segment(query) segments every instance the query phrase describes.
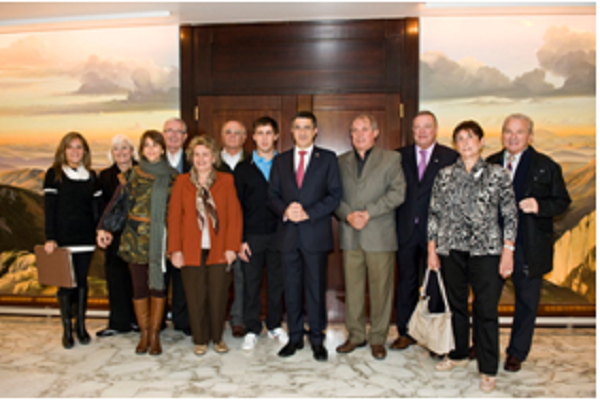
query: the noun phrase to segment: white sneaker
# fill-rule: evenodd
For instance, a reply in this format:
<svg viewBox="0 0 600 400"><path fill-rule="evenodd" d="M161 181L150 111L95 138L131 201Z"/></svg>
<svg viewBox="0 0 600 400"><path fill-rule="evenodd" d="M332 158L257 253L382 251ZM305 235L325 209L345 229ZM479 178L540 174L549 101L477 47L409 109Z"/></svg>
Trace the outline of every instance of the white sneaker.
<svg viewBox="0 0 600 400"><path fill-rule="evenodd" d="M242 349L245 350L252 350L255 346L257 339L257 338L256 334L252 333L248 333L244 336L244 340L242 345Z"/></svg>
<svg viewBox="0 0 600 400"><path fill-rule="evenodd" d="M458 367L459 368L465 368L468 366L469 360L468 358L461 360L453 360L448 357L444 357L446 358L442 361L435 365L435 369L439 371L448 371Z"/></svg>
<svg viewBox="0 0 600 400"><path fill-rule="evenodd" d="M280 327L277 328L272 330L268 330L268 334L269 338L273 339L277 338L282 345L286 345L289 340L289 338L287 332Z"/></svg>

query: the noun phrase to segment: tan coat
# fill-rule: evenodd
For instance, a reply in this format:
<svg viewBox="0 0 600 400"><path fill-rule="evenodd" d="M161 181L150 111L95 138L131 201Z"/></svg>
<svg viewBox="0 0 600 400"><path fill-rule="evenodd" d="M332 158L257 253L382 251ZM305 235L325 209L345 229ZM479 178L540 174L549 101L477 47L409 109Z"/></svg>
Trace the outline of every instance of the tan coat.
<svg viewBox="0 0 600 400"><path fill-rule="evenodd" d="M340 246L342 250L355 250L360 246L363 250L371 252L396 251L398 246L396 231L396 209L404 202L406 185L401 164L401 155L397 152L374 147L366 162L360 179L357 178L357 164L355 151L352 150L340 156L338 160L343 190L342 200L335 213L340 220L339 229ZM351 212L368 210L370 219L367 225L360 231L355 230L345 219Z"/></svg>

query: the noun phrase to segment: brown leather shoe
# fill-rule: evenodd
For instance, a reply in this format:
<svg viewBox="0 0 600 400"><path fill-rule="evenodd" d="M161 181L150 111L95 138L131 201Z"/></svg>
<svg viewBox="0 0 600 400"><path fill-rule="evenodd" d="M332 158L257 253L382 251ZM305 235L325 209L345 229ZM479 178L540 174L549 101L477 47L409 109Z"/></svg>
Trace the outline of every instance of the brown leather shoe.
<svg viewBox="0 0 600 400"><path fill-rule="evenodd" d="M371 352L373 357L378 360L381 360L385 358L387 354L385 347L382 345L371 345Z"/></svg>
<svg viewBox="0 0 600 400"><path fill-rule="evenodd" d="M343 354L351 353L353 351L357 348L364 347L366 346L366 340L361 343L358 344L352 343L348 338L344 343L336 348L336 352Z"/></svg>
<svg viewBox="0 0 600 400"><path fill-rule="evenodd" d="M470 360L473 360L477 358L477 349L474 344L469 348L468 352L468 356Z"/></svg>
<svg viewBox="0 0 600 400"><path fill-rule="evenodd" d="M396 350L402 350L416 343L417 342L413 339L407 336L400 336L394 341L390 347L391 349Z"/></svg>
<svg viewBox="0 0 600 400"><path fill-rule="evenodd" d="M521 361L519 360L515 357L511 355L507 355L507 357L504 366L504 370L508 371L509 372L516 372L520 370L521 368Z"/></svg>
<svg viewBox="0 0 600 400"><path fill-rule="evenodd" d="M241 326L237 325L234 325L232 328L232 333L233 337L237 338L241 338L245 336L245 328Z"/></svg>

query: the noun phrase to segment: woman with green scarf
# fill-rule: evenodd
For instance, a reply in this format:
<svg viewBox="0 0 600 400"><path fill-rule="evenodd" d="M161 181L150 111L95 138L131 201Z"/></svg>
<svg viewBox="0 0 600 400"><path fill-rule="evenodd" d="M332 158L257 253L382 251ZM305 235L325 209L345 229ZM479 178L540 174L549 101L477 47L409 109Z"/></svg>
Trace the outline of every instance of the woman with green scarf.
<svg viewBox="0 0 600 400"><path fill-rule="evenodd" d="M136 354L145 354L150 349L150 355L158 355L162 353L159 337L166 299L163 274L165 270L166 224L167 209L171 188L178 172L169 165L165 157L166 146L162 133L150 129L142 135L140 142L141 161L138 165L119 175L119 180L129 199L129 208L119 247L119 256L129 264L133 285L133 298L134 308L140 330L140 340L136 348ZM101 247L107 246L112 239L112 234L101 229L98 233L98 242ZM100 230L103 226L101 221Z"/></svg>

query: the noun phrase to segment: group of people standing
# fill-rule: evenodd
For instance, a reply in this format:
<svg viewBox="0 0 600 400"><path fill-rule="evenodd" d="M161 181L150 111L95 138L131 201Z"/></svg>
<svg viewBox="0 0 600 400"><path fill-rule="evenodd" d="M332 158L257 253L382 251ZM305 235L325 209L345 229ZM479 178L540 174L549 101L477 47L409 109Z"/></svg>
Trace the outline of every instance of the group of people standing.
<svg viewBox="0 0 600 400"><path fill-rule="evenodd" d="M289 357L302 348L307 334L315 360L326 361L329 355L323 343L327 320L325 297L328 253L334 248L331 215L339 219L339 241L343 255L348 339L335 350L344 354L369 344L373 358L384 359L394 297L394 284L397 280L396 307L397 338L389 348L401 351L415 343L406 328L418 299L419 283L425 268L441 271L451 309L456 348L435 366L440 371L467 366L469 359L477 358L483 391L494 390L499 359L498 304L504 280L511 276L515 287L515 316L504 369L517 372L530 351L543 274L552 269L553 245L552 218L566 211L570 200L559 165L532 147L533 121L523 114L508 115L502 127L503 149L485 160L480 156L485 143L483 128L475 121L463 121L452 131L456 151L437 143L438 121L433 113L423 110L413 119L413 143L394 152L375 145L380 132L375 118L363 113L352 120L349 131L353 149L337 157L333 152L316 146L317 120L311 112L300 111L290 121L294 148L277 155L278 123L269 117L258 118L251 127L255 150L250 155L244 151L247 130L239 121L228 121L221 130L222 150L207 136L193 137L184 153L187 130L184 122L176 117L166 121L163 132L146 131L140 140L140 163L135 162L133 143L120 134L112 141L111 158L115 163L97 178L90 166L90 151L85 139L78 133L68 133L57 148L54 166L47 171L44 186L46 201L46 252L58 246L71 248L78 289L60 288L58 295L64 330L63 347L73 347L71 303L78 303L75 332L81 344L90 343L84 324L89 262L96 242L106 250L107 279L111 309L108 328L98 333L99 337L140 328L140 340L135 353L161 354L160 332L165 320L166 291L172 281L172 318L175 328L192 335L195 355L206 354L210 341L218 354L229 351L222 337L232 274L235 300L231 308L232 334L243 338L242 349L253 350L261 331L261 284L266 270L268 335L284 344L278 356ZM122 231L108 232L102 222L122 192L129 198L128 212ZM430 279L428 290L432 312L443 308L436 279ZM473 293L473 346L469 347L469 287ZM366 329L365 290L369 283L370 329ZM288 332L282 328L284 298Z"/></svg>

